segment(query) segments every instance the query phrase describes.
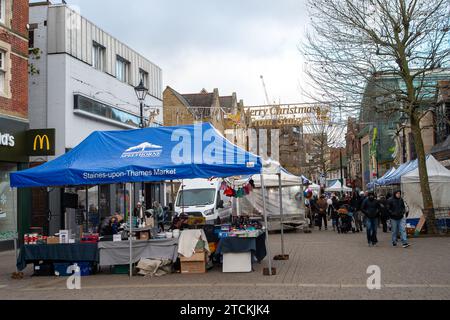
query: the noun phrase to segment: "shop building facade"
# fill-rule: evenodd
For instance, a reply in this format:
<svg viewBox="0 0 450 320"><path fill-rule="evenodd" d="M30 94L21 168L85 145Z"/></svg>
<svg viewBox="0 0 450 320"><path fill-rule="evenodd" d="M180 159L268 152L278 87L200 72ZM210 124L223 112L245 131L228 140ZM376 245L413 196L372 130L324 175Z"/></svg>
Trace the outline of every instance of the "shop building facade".
<svg viewBox="0 0 450 320"><path fill-rule="evenodd" d="M19 231L26 227L27 223L23 218L28 216L29 211L28 190L11 189L9 176L11 172L27 168L29 160L27 149L27 131L29 129L28 110L28 34L27 26L28 20L28 0L0 0L0 249L5 243L10 244L10 240L15 237L16 225L19 225Z"/></svg>
<svg viewBox="0 0 450 320"><path fill-rule="evenodd" d="M145 102L144 117L146 126L161 126L163 121L162 98L162 69L85 18L65 4L52 4L48 2L30 4L29 32L30 62L32 66L29 78L29 89L30 129L55 129L55 154L48 157L31 157L32 166L41 164L64 154L76 146L95 131L106 131L138 129L140 124L140 108L134 88L142 81L149 92ZM142 200L141 186L137 186L134 194L123 185L83 187L82 188L39 190L33 190L33 217L38 225L50 220L44 229L44 233L54 233L61 229L73 227L77 210L83 210L86 217L102 218L115 213L125 214L127 200L133 203ZM156 201L164 203L164 187L160 184L144 186L148 190L146 202ZM75 195L76 205L72 204Z"/></svg>

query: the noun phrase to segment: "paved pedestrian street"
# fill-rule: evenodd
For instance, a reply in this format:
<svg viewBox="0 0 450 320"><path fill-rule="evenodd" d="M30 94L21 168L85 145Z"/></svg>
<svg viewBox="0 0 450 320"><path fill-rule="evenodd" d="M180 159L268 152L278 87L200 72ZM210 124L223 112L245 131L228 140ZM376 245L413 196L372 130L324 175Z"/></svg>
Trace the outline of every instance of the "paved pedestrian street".
<svg viewBox="0 0 450 320"><path fill-rule="evenodd" d="M130 279L125 275L101 274L82 278L80 290L67 290L65 278L50 277L44 278L31 277L32 269L29 265L22 280L13 280L10 275L14 270L14 256L12 252L0 253L0 299L61 299L65 300L80 299L148 299L223 300L246 299L252 300L343 299L450 299L450 238L424 238L411 240L412 246L408 249L390 247L389 234L379 234L379 247L368 248L364 234L338 235L331 231L316 231L311 234L305 234L300 232L285 234L286 251L291 256L289 261L274 261L273 266L277 268L277 276L263 276L262 270L268 263L267 259L261 264L255 266L255 272L248 274L223 274L218 266L204 275L192 275L172 274L157 278L146 278L139 276ZM374 264L381 268L381 290L371 290L367 289L367 268ZM280 253L280 234L272 234L270 238L272 256Z"/></svg>

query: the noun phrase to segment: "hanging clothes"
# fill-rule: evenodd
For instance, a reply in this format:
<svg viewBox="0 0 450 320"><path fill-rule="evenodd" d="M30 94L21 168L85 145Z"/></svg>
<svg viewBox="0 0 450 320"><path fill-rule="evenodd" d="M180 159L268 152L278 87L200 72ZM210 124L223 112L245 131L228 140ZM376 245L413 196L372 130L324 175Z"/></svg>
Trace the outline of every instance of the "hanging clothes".
<svg viewBox="0 0 450 320"><path fill-rule="evenodd" d="M228 186L228 184L224 181L222 181L221 185L220 190L223 191L227 190Z"/></svg>

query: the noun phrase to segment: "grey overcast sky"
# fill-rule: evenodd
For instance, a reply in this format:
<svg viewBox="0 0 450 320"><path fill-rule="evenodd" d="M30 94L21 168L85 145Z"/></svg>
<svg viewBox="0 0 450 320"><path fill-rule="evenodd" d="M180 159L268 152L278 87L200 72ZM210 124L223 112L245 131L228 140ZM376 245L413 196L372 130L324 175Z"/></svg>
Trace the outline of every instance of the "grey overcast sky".
<svg viewBox="0 0 450 320"><path fill-rule="evenodd" d="M65 0L68 4L78 7L82 15L100 27L136 50L163 69L164 87L168 85L182 93L196 93L205 87L209 92L218 87L221 95L230 95L233 91L248 105L265 104L265 96L260 75L264 75L270 99L277 102L288 103L303 102L300 87L303 66L302 57L298 50L308 21L306 6L306 0L120 0Z"/></svg>

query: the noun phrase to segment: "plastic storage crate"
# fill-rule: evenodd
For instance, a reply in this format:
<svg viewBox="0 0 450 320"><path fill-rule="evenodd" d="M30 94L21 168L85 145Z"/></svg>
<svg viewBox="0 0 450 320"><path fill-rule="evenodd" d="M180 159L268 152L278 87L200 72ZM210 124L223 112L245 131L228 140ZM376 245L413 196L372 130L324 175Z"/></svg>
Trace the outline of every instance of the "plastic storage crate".
<svg viewBox="0 0 450 320"><path fill-rule="evenodd" d="M72 264L68 263L54 263L54 275L64 277L71 276L72 274L67 273L67 271L68 267Z"/></svg>

